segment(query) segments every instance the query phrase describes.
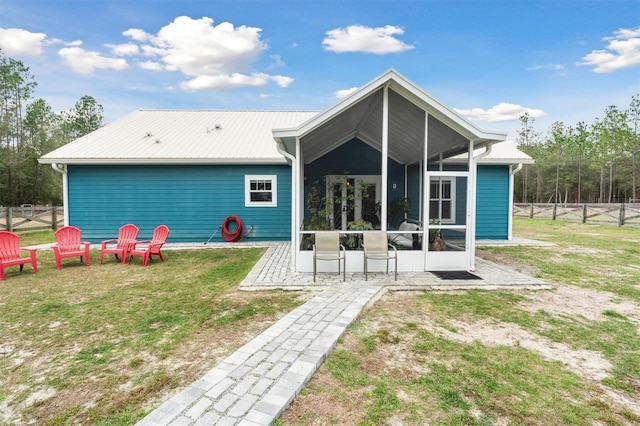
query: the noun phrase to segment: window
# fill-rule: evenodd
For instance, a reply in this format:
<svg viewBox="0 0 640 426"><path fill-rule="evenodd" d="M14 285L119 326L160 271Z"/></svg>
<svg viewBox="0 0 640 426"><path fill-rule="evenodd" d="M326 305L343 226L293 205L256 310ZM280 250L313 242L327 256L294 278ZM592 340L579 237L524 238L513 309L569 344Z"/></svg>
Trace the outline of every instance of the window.
<svg viewBox="0 0 640 426"><path fill-rule="evenodd" d="M430 199L429 216L430 220L436 220L440 223L455 223L455 178L432 178L430 182Z"/></svg>
<svg viewBox="0 0 640 426"><path fill-rule="evenodd" d="M245 206L250 207L258 206L271 207L277 206L277 175L245 175Z"/></svg>

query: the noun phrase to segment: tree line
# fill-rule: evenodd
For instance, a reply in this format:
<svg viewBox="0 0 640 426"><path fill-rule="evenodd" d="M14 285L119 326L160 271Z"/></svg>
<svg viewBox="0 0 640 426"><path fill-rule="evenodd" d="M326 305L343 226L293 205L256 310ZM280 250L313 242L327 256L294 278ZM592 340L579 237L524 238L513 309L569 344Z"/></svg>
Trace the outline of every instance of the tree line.
<svg viewBox="0 0 640 426"><path fill-rule="evenodd" d="M634 95L627 109L611 106L605 110L603 119L598 118L591 124L580 122L572 127L556 121L544 136L534 128L535 119L526 113L521 118L517 138L518 148L535 159L535 165L523 165L523 170L515 176L514 201L532 203L554 202L559 203L614 203L634 201L640 202L640 95ZM48 165L40 165L37 158L99 128L103 125L103 108L92 96L82 96L69 111L55 112L45 99L32 97L37 84L29 69L21 61L6 57L0 49L0 206L18 206L23 203L62 205L61 175Z"/></svg>
<svg viewBox="0 0 640 426"><path fill-rule="evenodd" d="M514 186L514 198L515 202L534 203L617 203L640 202L640 160L640 95L633 95L628 108L624 109L612 105L605 109L603 118L596 118L592 125L581 121L572 127L561 122L554 122L544 136L534 128L534 118L526 113L520 117L520 126L517 137L518 148L535 159L535 165L525 165L520 173L516 174Z"/></svg>
<svg viewBox="0 0 640 426"><path fill-rule="evenodd" d="M21 61L6 57L0 49L0 206L18 206L24 203L62 205L62 194L61 175L49 166L38 164L38 158L47 153L102 126L103 122L103 108L92 96L82 96L69 111L55 112L45 99L32 97L37 83L27 67Z"/></svg>

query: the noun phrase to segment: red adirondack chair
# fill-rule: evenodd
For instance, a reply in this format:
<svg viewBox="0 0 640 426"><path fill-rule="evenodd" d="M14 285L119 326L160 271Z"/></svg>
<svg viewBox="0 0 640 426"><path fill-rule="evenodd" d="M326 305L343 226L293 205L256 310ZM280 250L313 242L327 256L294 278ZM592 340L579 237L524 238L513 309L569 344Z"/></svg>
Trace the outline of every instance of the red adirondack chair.
<svg viewBox="0 0 640 426"><path fill-rule="evenodd" d="M61 261L63 258L76 257L80 257L80 261L82 262L84 256L86 266L90 266L90 243L81 240L82 231L78 228L73 226L64 226L55 232L56 243L51 246L54 251L57 269L61 269Z"/></svg>
<svg viewBox="0 0 640 426"><path fill-rule="evenodd" d="M119 229L118 238L106 240L101 242L100 264L102 264L104 254L114 254L117 260L119 254L121 257L121 263L125 263L128 252L133 244L137 242L136 239L138 235L139 231L138 227L132 224L126 224ZM116 246L113 246L114 242Z"/></svg>
<svg viewBox="0 0 640 426"><path fill-rule="evenodd" d="M22 272L24 264L30 263L33 267L34 273L38 272L36 257L36 249L21 248L19 245L19 235L6 231L0 231L0 280L4 280L4 271L5 267L19 265ZM29 252L29 257L21 257L21 251Z"/></svg>
<svg viewBox="0 0 640 426"><path fill-rule="evenodd" d="M169 234L169 228L165 225L160 225L155 228L153 236L151 240L139 241L133 244L129 253L129 265L134 255L135 256L143 256L142 262L143 266L147 266L148 262L152 255L156 255L160 257L161 261L163 261L163 257L161 251L162 246L165 244ZM137 244L148 244L144 247L140 248L136 248Z"/></svg>

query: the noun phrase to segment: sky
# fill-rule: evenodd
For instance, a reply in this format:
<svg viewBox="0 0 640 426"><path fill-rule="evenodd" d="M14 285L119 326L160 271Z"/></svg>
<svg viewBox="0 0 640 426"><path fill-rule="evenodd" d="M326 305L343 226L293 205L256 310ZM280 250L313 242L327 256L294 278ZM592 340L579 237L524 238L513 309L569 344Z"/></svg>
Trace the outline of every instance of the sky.
<svg viewBox="0 0 640 426"><path fill-rule="evenodd" d="M640 1L636 0L383 0L206 0L0 0L0 49L5 57L23 62L38 84L33 97L44 99L56 111L69 111L82 96L92 96L102 107L106 124L139 109L278 110L323 111L392 67L423 90L485 130L508 132L507 140L516 140L522 114L529 112L536 130L544 136L553 122L593 124L611 104L626 110L634 95L640 95Z"/></svg>

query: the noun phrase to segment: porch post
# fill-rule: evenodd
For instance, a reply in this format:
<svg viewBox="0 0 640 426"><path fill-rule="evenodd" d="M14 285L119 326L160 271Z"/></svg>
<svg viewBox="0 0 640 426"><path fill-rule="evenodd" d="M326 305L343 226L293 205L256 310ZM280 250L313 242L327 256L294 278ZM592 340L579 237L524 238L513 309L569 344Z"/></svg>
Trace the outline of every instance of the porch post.
<svg viewBox="0 0 640 426"><path fill-rule="evenodd" d="M387 183L388 185L388 115L389 111L388 100L388 83L383 88L383 106L382 129L381 173L382 177L381 194L382 203L381 214L381 229L385 231L387 230L388 204L387 196L388 192Z"/></svg>
<svg viewBox="0 0 640 426"><path fill-rule="evenodd" d="M468 253L467 268L472 271L475 270L475 236L476 204L476 189L477 167L477 162L474 156L474 141L469 139L468 158L469 177L467 187L467 221L466 244L468 248Z"/></svg>
<svg viewBox="0 0 640 426"><path fill-rule="evenodd" d="M422 216L422 249L424 257L423 260L423 270L427 270L427 260L429 249L429 198L430 182L425 181L429 178L427 173L428 161L428 135L429 113L425 111L424 145L423 154L423 158L420 164L421 196L421 204L420 208Z"/></svg>
<svg viewBox="0 0 640 426"><path fill-rule="evenodd" d="M291 259L291 263L290 267L293 271L297 271L297 253L300 246L300 222L302 217L302 211L304 184L303 179L304 175L303 162L300 142L300 138L296 135L295 142L295 163L293 176L292 189L293 194L292 201L292 236Z"/></svg>

